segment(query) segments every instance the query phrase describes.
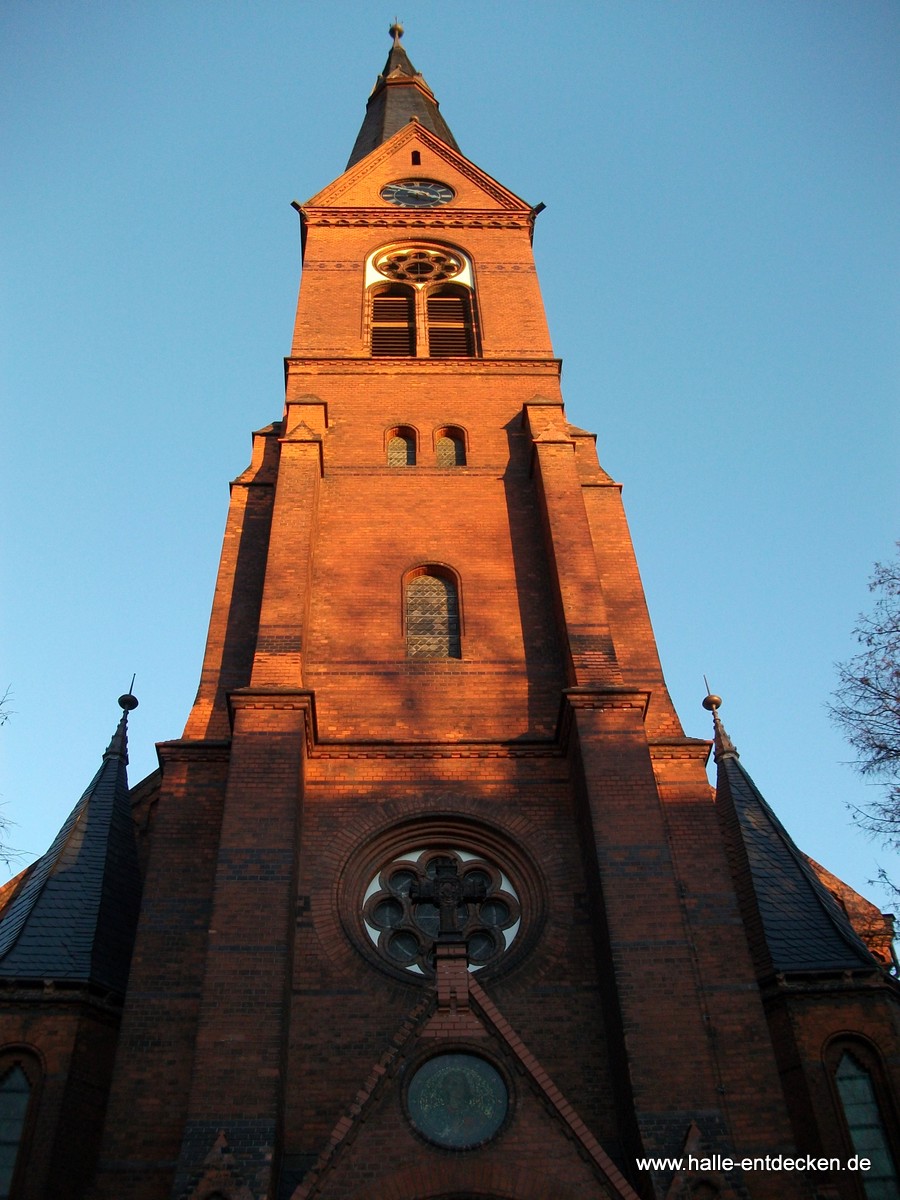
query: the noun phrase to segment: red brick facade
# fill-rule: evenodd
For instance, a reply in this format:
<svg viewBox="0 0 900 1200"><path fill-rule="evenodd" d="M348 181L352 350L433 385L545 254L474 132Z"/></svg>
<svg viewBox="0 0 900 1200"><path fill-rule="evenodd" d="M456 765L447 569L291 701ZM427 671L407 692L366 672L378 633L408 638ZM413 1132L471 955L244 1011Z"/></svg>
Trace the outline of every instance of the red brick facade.
<svg viewBox="0 0 900 1200"><path fill-rule="evenodd" d="M96 1176L87 1191L23 1189L20 1196L84 1194L94 1199L415 1200L477 1196L487 1200L579 1200L590 1197L864 1197L858 1178L781 1171L638 1170L639 1155L680 1155L686 1146L733 1156L850 1152L827 1057L836 1037L866 1041L891 1135L898 1047L896 989L886 976L761 988L730 853L704 771L710 744L685 737L666 690L617 486L598 465L591 435L567 423L531 251L534 212L418 123L411 122L303 207L303 274L282 419L255 434L251 467L234 483L200 688L182 739L160 746L162 777L137 806L147 876ZM465 970L465 942L437 938L434 977L387 958L362 910L380 870L434 850L495 866L522 911L506 950L476 973ZM445 246L470 263L478 353L442 359L419 352L402 358L371 355L371 260L386 247ZM469 1054L495 1066L509 1099L502 1127L472 1148L446 1148L418 1131L408 1092L413 1077L437 1053ZM405 586L421 567L451 581L459 600L460 656L409 656ZM383 185L410 177L440 181L454 192L449 204L410 211L381 199ZM465 465L437 467L434 439L450 427L465 441ZM417 440L416 465L388 466L385 443L400 428Z"/></svg>

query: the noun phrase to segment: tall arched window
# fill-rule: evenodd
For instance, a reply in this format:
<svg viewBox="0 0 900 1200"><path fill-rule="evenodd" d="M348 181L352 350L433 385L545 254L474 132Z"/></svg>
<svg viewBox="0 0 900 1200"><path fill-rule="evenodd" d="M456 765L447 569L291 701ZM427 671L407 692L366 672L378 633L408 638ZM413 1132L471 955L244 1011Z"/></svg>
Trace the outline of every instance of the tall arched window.
<svg viewBox="0 0 900 1200"><path fill-rule="evenodd" d="M834 1076L840 1101L855 1153L870 1160L872 1168L860 1177L866 1200L891 1200L898 1195L898 1174L890 1148L872 1076L856 1055L846 1049L841 1055Z"/></svg>
<svg viewBox="0 0 900 1200"><path fill-rule="evenodd" d="M405 606L407 656L411 658L461 658L459 595L455 581L446 574L427 566L411 576L406 583Z"/></svg>
<svg viewBox="0 0 900 1200"><path fill-rule="evenodd" d="M438 467L449 467L462 466L466 464L466 456L465 439L462 431L454 427L447 427L436 431L435 442L435 460Z"/></svg>
<svg viewBox="0 0 900 1200"><path fill-rule="evenodd" d="M399 284L393 284L376 290L372 295L371 351L374 357L408 357L416 355L415 304L415 294L412 288Z"/></svg>
<svg viewBox="0 0 900 1200"><path fill-rule="evenodd" d="M0 1066L0 1200L8 1200L13 1194L17 1164L28 1129L29 1110L39 1076L37 1064L28 1057L17 1057Z"/></svg>
<svg viewBox="0 0 900 1200"><path fill-rule="evenodd" d="M376 252L367 259L365 278L368 293L371 352L373 357L428 357L439 358L472 357L478 353L478 337L472 265L460 251L436 244L416 243L396 245Z"/></svg>

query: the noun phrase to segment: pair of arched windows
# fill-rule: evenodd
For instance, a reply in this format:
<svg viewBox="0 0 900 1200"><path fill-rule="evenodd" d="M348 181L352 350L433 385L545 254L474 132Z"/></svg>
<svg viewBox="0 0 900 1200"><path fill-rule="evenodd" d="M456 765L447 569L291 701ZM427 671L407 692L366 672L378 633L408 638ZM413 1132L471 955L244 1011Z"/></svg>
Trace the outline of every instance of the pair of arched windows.
<svg viewBox="0 0 900 1200"><path fill-rule="evenodd" d="M474 357L478 352L477 322L470 264L464 256L445 247L425 244L395 247L372 255L367 265L366 279L369 301L368 313L370 346L372 357L414 357L445 358Z"/></svg>
<svg viewBox="0 0 900 1200"><path fill-rule="evenodd" d="M404 617L407 657L411 659L461 659L461 618L458 583L450 569L435 565L426 565L409 572L404 580Z"/></svg>
<svg viewBox="0 0 900 1200"><path fill-rule="evenodd" d="M456 427L445 427L436 431L434 442L434 460L437 467L447 468L466 465L466 453L465 438L462 430ZM386 443L386 451L387 465L393 467L411 466L417 463L417 449L418 437L415 429L409 426L398 426L388 432Z"/></svg>

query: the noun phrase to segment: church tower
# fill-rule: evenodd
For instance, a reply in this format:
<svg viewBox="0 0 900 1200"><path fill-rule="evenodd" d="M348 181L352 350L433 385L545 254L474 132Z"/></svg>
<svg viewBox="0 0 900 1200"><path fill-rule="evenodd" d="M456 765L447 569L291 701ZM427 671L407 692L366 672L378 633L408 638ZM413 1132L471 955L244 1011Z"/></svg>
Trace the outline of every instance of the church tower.
<svg viewBox="0 0 900 1200"><path fill-rule="evenodd" d="M875 1082L889 1143L894 1111L888 1066L896 1061L897 986L777 823L738 762L715 714L724 804L716 805L705 771L711 743L685 735L666 690L617 484L598 464L594 436L568 421L531 251L537 210L464 157L394 25L391 48L345 172L301 206L302 278L282 415L254 434L251 465L234 481L200 686L182 738L159 745L160 771L132 792L144 888L91 1200L464 1200L556 1200L714 1197L874 1199L854 1175L820 1186L806 1173L722 1165L722 1161L824 1150L849 1137L814 1048L835 1031L859 1028L870 1050L839 1054ZM795 942L822 936L825 950L797 964ZM782 890L760 883L776 855ZM641 1160L685 1155L683 1168Z"/></svg>

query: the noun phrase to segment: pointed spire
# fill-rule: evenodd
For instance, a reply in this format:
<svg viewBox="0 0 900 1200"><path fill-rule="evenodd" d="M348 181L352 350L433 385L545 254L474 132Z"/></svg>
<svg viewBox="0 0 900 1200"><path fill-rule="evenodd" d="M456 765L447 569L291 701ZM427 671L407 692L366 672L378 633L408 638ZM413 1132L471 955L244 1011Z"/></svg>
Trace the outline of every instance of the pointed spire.
<svg viewBox="0 0 900 1200"><path fill-rule="evenodd" d="M873 970L879 966L833 895L822 882L749 776L719 717L720 696L710 693L701 703L713 716L717 771L716 800L736 868L735 881L757 971L761 978L768 974Z"/></svg>
<svg viewBox="0 0 900 1200"><path fill-rule="evenodd" d="M401 43L403 28L396 20L389 29L392 45L384 68L377 81L367 104L366 116L347 165L348 169L390 138L411 120L417 121L452 147L458 150L457 143L439 111L438 103L422 75L416 71Z"/></svg>
<svg viewBox="0 0 900 1200"><path fill-rule="evenodd" d="M118 700L123 713L96 775L58 832L49 850L19 876L0 914L0 978L62 980L100 986L124 994L140 902L141 883L127 778L127 716L139 703L130 691Z"/></svg>

